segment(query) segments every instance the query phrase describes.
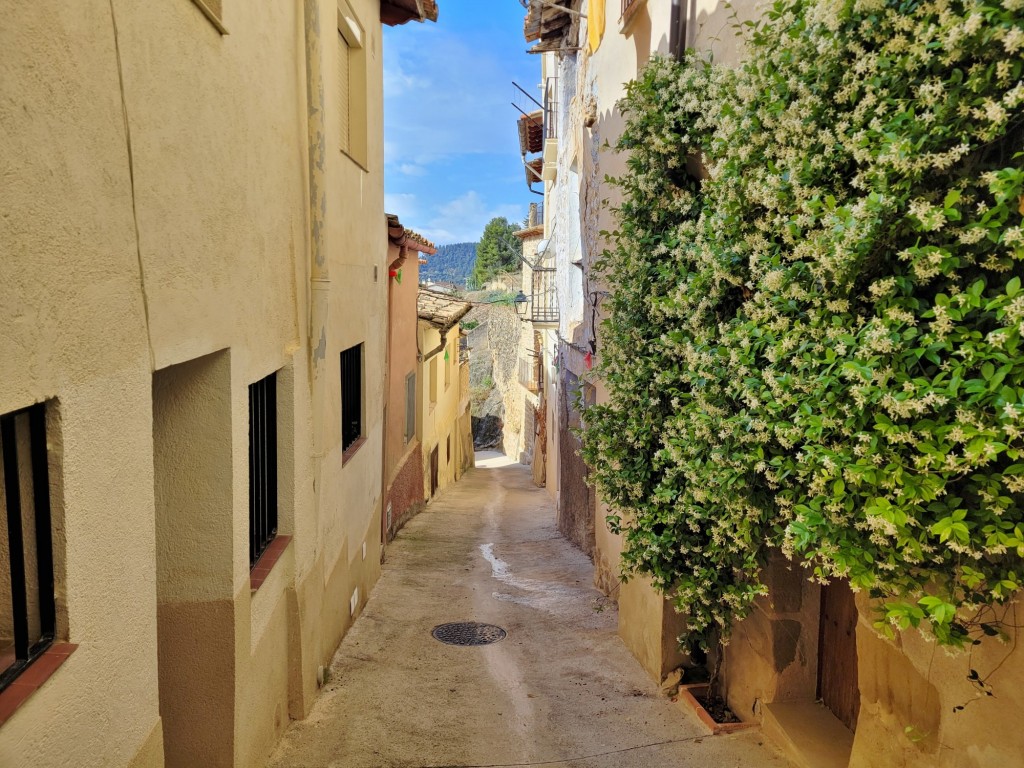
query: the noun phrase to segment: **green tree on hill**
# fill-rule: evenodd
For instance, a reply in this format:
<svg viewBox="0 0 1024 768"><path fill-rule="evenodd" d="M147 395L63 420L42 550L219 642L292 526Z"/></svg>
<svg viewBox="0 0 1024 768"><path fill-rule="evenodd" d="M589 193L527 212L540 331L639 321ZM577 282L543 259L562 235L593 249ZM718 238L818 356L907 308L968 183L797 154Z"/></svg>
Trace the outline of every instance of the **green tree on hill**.
<svg viewBox="0 0 1024 768"><path fill-rule="evenodd" d="M487 224L481 237L477 250L476 262L471 277L472 287L480 288L494 276L518 268L522 247L521 243L515 235L518 227L503 217L496 217Z"/></svg>

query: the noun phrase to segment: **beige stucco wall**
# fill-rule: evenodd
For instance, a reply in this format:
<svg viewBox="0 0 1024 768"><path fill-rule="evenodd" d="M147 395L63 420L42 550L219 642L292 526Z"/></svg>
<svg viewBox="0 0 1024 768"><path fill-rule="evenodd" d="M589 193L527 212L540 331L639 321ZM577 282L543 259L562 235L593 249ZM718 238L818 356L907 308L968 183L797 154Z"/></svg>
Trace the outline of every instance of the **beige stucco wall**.
<svg viewBox="0 0 1024 768"><path fill-rule="evenodd" d="M417 374L417 306L419 263L419 252L390 245L388 259L389 264L405 257L398 267L402 273L401 283L396 279L389 278L389 367L387 409L385 475L387 482L391 481L403 458L409 451L411 441L406 441L406 381L408 374Z"/></svg>
<svg viewBox="0 0 1024 768"><path fill-rule="evenodd" d="M849 763L850 768L871 768L882 765L898 768L987 768L1018 763L1024 751L1024 735L1017 725L1024 705L1024 657L1015 644L987 638L968 652L949 652L913 629L892 640L883 639L874 629L875 614L870 601L862 593L856 597L859 617L856 629L857 667L860 706ZM817 695L820 588L807 580L805 570L776 557L763 574L770 593L734 630L722 668L722 689L732 709L744 719L760 719L773 702L813 702ZM973 668L991 685L992 697L967 678ZM803 736L796 732L787 736L799 744Z"/></svg>
<svg viewBox="0 0 1024 768"><path fill-rule="evenodd" d="M725 648L722 669L722 690L733 709L745 719L760 715L760 705L765 703L814 700L816 696L821 588L807 580L807 571L777 555L763 571L762 577L770 594L759 599L747 619L737 624L729 643Z"/></svg>
<svg viewBox="0 0 1024 768"><path fill-rule="evenodd" d="M657 591L648 578L635 577L622 584L618 592L619 620L618 632L623 641L653 680L661 682L669 672L682 665L687 660L680 651L677 639L685 628L685 622L661 593Z"/></svg>
<svg viewBox="0 0 1024 768"><path fill-rule="evenodd" d="M160 719L160 705L221 713L230 754L210 758L210 765L258 766L289 719L308 712L317 676L351 622L350 600L357 614L379 573L386 252L382 181L381 34L376 0L350 0L363 30L367 65L366 154L358 164L336 146L341 112L335 99L337 2L319 2L326 150L316 173L322 183L322 242L329 271L323 356L311 366L310 345L310 190L304 4L225 4L224 37L190 0L156 3L92 0L71 3L4 3L7 22L0 29L0 73L6 98L0 106L0 250L0 357L10 375L0 378L0 414L49 398L60 422L51 444L59 446L57 589L63 622L59 634L80 648L0 729L0 765L160 766L174 736ZM212 529L187 528L191 561L158 547L155 456L197 447L163 440L154 422L154 374L214 353L226 354L218 392L224 407L207 427L222 442ZM279 370L280 531L295 538L259 592L250 591L248 551L248 384ZM182 627L197 617L218 629L209 664L224 685L167 689L161 702L157 650L184 659ZM363 446L342 465L339 353L363 343ZM186 468L178 494L209 490L207 479Z"/></svg>
<svg viewBox="0 0 1024 768"><path fill-rule="evenodd" d="M871 626L874 619L868 600L858 599L860 614L857 636L861 707L850 764L851 768L868 768L882 763L899 768L925 768L932 765L947 768L992 768L1019 763L1024 752L1024 733L1019 725L1024 706L1024 654L1016 641L1005 643L988 637L968 652L949 654L915 631L906 632L894 642L880 638ZM987 695L967 679L973 668L989 684L992 696ZM1011 623L1020 610L1011 605L1005 614Z"/></svg>
<svg viewBox="0 0 1024 768"><path fill-rule="evenodd" d="M469 409L468 363L460 363L459 340L459 324L447 331L444 348L421 361L418 371L419 407L418 430L423 448L424 497L429 500L431 475L430 454L436 447L438 451L438 491L460 478L465 467L472 465L471 457L466 455L466 415ZM422 320L418 324L418 342L423 355L431 354L441 343L441 334L437 328ZM431 361L436 361L435 385L436 401L432 401L430 393ZM448 366L448 383L445 382L445 370ZM445 362L446 351L449 359Z"/></svg>

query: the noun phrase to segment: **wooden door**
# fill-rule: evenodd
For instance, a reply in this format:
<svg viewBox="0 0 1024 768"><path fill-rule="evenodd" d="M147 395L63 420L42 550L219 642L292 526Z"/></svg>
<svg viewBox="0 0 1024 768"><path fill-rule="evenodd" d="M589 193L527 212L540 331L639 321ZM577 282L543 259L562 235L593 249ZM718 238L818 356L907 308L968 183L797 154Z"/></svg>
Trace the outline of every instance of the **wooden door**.
<svg viewBox="0 0 1024 768"><path fill-rule="evenodd" d="M821 590L821 605L818 674L818 696L840 721L853 731L856 727L860 704L856 642L857 612L853 594L847 581L835 581Z"/></svg>
<svg viewBox="0 0 1024 768"><path fill-rule="evenodd" d="M435 446L430 455L430 496L433 497L438 489L439 483L439 456L438 447Z"/></svg>

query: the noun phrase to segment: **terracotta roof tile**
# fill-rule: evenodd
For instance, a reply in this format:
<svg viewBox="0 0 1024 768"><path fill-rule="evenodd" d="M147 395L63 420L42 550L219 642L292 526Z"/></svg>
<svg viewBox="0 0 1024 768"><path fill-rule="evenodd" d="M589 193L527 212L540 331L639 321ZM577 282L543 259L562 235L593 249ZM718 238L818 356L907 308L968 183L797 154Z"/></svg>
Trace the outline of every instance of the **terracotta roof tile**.
<svg viewBox="0 0 1024 768"><path fill-rule="evenodd" d="M443 330L448 330L460 321L472 308L472 304L443 293L433 291L420 287L417 298L417 310L419 319L423 320Z"/></svg>

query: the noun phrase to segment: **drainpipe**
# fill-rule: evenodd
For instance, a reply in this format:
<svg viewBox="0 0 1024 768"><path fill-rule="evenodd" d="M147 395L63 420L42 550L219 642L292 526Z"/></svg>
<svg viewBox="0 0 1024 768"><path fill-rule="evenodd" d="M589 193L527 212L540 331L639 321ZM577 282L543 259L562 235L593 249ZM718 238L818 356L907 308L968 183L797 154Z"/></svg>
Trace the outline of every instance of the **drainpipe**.
<svg viewBox="0 0 1024 768"><path fill-rule="evenodd" d="M447 335L450 328L440 331L440 343L433 349L425 353L420 353L418 356L420 362L425 362L445 349L447 342Z"/></svg>
<svg viewBox="0 0 1024 768"><path fill-rule="evenodd" d="M312 406L314 471L315 488L319 489L320 460L324 455L324 414L326 375L327 331L330 280L325 239L327 201L326 196L326 140L324 122L324 88L322 74L322 45L319 0L305 0L304 7L308 141L310 240L310 323L309 328L310 360L310 379Z"/></svg>

